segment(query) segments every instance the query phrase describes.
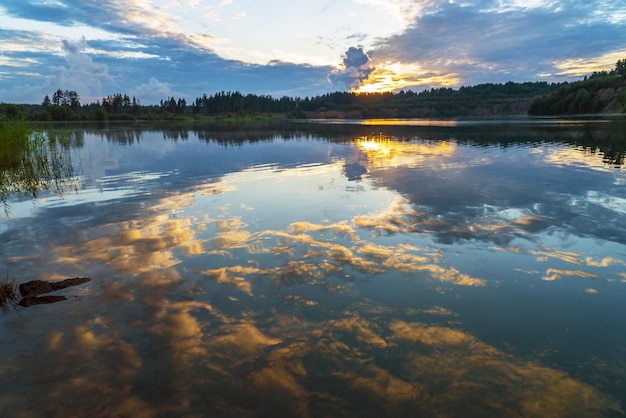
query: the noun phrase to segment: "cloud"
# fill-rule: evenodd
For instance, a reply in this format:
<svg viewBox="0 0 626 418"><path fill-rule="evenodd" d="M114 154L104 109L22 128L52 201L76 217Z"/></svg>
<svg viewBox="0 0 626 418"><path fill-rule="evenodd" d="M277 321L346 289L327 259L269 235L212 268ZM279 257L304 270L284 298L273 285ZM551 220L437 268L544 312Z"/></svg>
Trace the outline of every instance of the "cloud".
<svg viewBox="0 0 626 418"><path fill-rule="evenodd" d="M484 82L531 81L547 75L554 79L578 77L585 73L563 70L569 60L579 57L598 57L599 62L606 63L599 58L616 50L616 45L625 45L626 33L620 25L611 23L608 14L595 2L576 2L568 7L562 7L557 3L534 4L528 8L518 2L514 2L503 8L498 8L489 2L478 2L471 4L447 2L430 7L427 13L422 13L401 33L380 40L370 52L372 64L378 68L392 64L403 65L413 65L412 71L404 76L413 78L429 72L440 77L446 75L458 75L458 84L470 85Z"/></svg>
<svg viewBox="0 0 626 418"><path fill-rule="evenodd" d="M357 8L347 2L327 2L310 10L322 9L323 22L312 24L300 33L297 21L265 31L256 30L255 24L296 12L290 7L264 14L252 6L230 1L208 6L192 0L152 8L137 0L108 0L98 1L62 0L51 2L31 0L5 0L2 6L3 27L0 31L0 58L6 58L0 65L0 98L4 101L41 103L42 96L57 88L76 90L82 96L131 92L144 104L155 103L166 97L156 97L156 92L180 95L189 101L206 93L230 90L256 94L311 96L339 90L375 91L467 85L489 82L577 79L592 71L610 68L624 53L626 17L619 2L584 2L577 0L562 2L535 0L528 2L519 0L459 2L439 2L432 0L357 0ZM218 19L236 25L237 13L246 13L246 30L240 31L234 26L225 31ZM328 65L344 45L356 45L347 50L338 70ZM240 37L242 32L263 33L263 46ZM260 56L269 65L253 65L239 60L225 59L227 55L247 59ZM151 77L164 85L149 91ZM214 18L212 22L194 20L207 14ZM300 65L292 62L322 63L326 65ZM373 16L381 24L373 26Z"/></svg>
<svg viewBox="0 0 626 418"><path fill-rule="evenodd" d="M12 68L9 77L4 76L0 77L0 97L7 101L21 103L21 102L40 103L45 95L49 95L57 89L77 91L81 97L98 95L102 94L105 85L113 80L109 74L107 65L95 61L84 51L89 48L85 37L75 42L66 39L54 41L44 35L26 31L2 31L8 35L9 42L4 44L0 48L12 65L23 69L23 73ZM40 50L28 50L31 43L46 46ZM0 62L0 75L7 65Z"/></svg>
<svg viewBox="0 0 626 418"><path fill-rule="evenodd" d="M58 88L78 91L83 95L101 95L103 92L103 83L111 80L107 66L103 64L94 62L92 58L83 52L88 46L85 38L76 42L72 42L66 39L62 40L62 46L67 66L55 67L51 69L52 74L47 84L53 89Z"/></svg>
<svg viewBox="0 0 626 418"><path fill-rule="evenodd" d="M398 21L402 21L413 18L417 14L422 11L425 6L434 4L434 0L356 0L356 4L367 5L373 5L378 7L393 15Z"/></svg>
<svg viewBox="0 0 626 418"><path fill-rule="evenodd" d="M67 40L63 40L62 42L63 46L63 50L68 54L75 55L81 52L86 46L86 41L84 37L79 42L73 43Z"/></svg>
<svg viewBox="0 0 626 418"><path fill-rule="evenodd" d="M215 144L195 148L190 140L170 150L158 133L147 130L137 152L95 135L86 144L105 148L74 149L84 155L110 148L106 163L108 175L98 179L107 190L126 173L128 159L139 164L147 152L159 150L162 157L157 166L140 166L128 176L137 188L121 201L88 203L85 188L72 206L41 206L31 228L9 228L8 255L20 253L30 242L44 243L19 264L25 273L37 262L44 274L76 271L96 273L89 299L77 298L55 311L55 326L50 328L48 316L26 313L33 327L16 327L18 344L5 344L6 367L0 367L0 380L13 382L0 395L0 404L7 410L25 410L34 404L64 414L131 415L139 409L147 416L205 414L209 407L214 415L253 415L260 410L290 412L297 416L390 415L459 416L472 404L472 414L487 416L498 410L502 415L547 416L604 416L621 414L616 385L594 386L593 377L605 372L603 358L589 362L586 376L569 375L562 370L568 363L513 355L517 347L502 349L481 340L480 329L473 334L475 315L452 317L452 309L463 311L464 299L430 297L421 282L414 288L416 299L401 286L396 293L379 294L376 289L393 289L412 271L443 281L467 282L469 277L450 267L460 252L428 244L422 249L405 244L423 245L417 234L374 240L368 232L377 226L400 233L416 227L427 207L401 199L390 203L388 210L360 218L366 229L359 228L355 216L316 222L299 212L293 215L297 220L279 219L279 232L251 230L248 242L259 240L268 251L252 258L243 246L231 257L212 257L207 252L211 238L251 227L258 216L239 210L240 196L249 196L259 176L281 173L320 180L325 170L291 166L282 157L278 142L290 140L290 150L299 144L293 137L273 135L271 172L241 169L241 153L230 162L228 147ZM373 151L373 144L355 149L369 157L369 167L380 167L404 177L403 166L432 171L442 167L426 184L446 175L452 155L474 154L475 149L453 144L411 147L384 141L389 152ZM499 220L525 219L527 204L493 212L484 211L466 223L470 227ZM387 270L369 283L344 281L345 274L361 267L364 259ZM194 155L204 168L182 185L173 173L194 164ZM342 298L316 291L322 283L345 283L348 290ZM584 260L590 267L621 266L621 261L606 254ZM272 258L271 251L277 245L294 247L293 256ZM139 182L142 171L147 176L169 173L166 183ZM548 270L546 274L579 279L582 270ZM328 152L326 161L338 180L341 164L335 163L336 152ZM196 258L181 254L193 241L201 245ZM263 143L256 142L253 162L263 163ZM34 344L46 351L40 356L23 356ZM581 259L582 255L562 252L562 261ZM557 230L537 240L560 240ZM206 164L207 151L216 156L216 164ZM449 218L451 214L440 210L432 218ZM221 184L213 180L219 173L229 178ZM441 261L436 249L450 255ZM471 242L472 256L480 243ZM231 190L216 200L216 192ZM448 305L432 307L434 300ZM521 330L532 332L534 323ZM413 187L421 182L408 178ZM560 193L561 205L569 205ZM365 205L357 213L369 213ZM463 185L474 184L470 176ZM491 275L479 266L480 274Z"/></svg>
<svg viewBox="0 0 626 418"><path fill-rule="evenodd" d="M590 279L595 279L599 276L585 271L577 270L565 270L553 268L549 268L546 272L546 275L541 279L547 281L552 281L557 280L565 276L572 276Z"/></svg>
<svg viewBox="0 0 626 418"><path fill-rule="evenodd" d="M160 82L156 77L151 77L147 83L142 84L130 89L129 94L135 97L140 97L142 101L149 103L153 103L165 98L173 96L171 85L166 82Z"/></svg>
<svg viewBox="0 0 626 418"><path fill-rule="evenodd" d="M205 93L211 94L223 90L241 91L245 93L298 96L308 96L329 90L330 86L327 77L332 67L301 65L277 61L267 65L252 65L218 56L211 47L214 43L224 41L205 31L187 31L177 19L168 15L163 8L147 8L135 0L92 2L80 2L69 0L43 5L36 3L8 0L3 10L12 22L22 20L38 30L0 29L0 37L8 41L0 44L0 54L10 59L9 63L20 63L35 59L37 63L25 66L30 74L18 74L14 68L0 63L0 100L11 102L41 103L43 96L58 88L76 90L81 97L106 95L122 93L136 96L142 104L155 104L171 95L191 101ZM87 35L77 40L71 38L76 34L80 35L84 30Z"/></svg>
<svg viewBox="0 0 626 418"><path fill-rule="evenodd" d="M13 75L13 80L0 76L0 97L3 101L40 103L44 96L59 88L77 91L81 97L107 95L121 93L136 97L143 104L154 104L170 96L183 97L189 102L205 93L210 94L223 90L239 91L243 93L297 96L303 97L330 90L327 76L332 67L319 67L278 62L267 65L250 65L239 61L223 59L190 39L203 40L210 39L206 37L155 37L139 41L135 39L103 39L91 41L82 38L78 41L58 40L59 52L49 49L45 52L25 52L27 46L18 43L11 51L3 52L1 44L0 51L14 62L36 59L39 64L32 64L27 67L30 72L38 72L28 78L16 74L14 69L0 63L0 72L4 68ZM25 31L29 39L39 39L33 34Z"/></svg>
<svg viewBox="0 0 626 418"><path fill-rule="evenodd" d="M337 91L338 90L350 90L358 86L362 81L366 80L373 69L371 65L369 56L363 51L363 48L350 47L345 53L343 61L343 68L332 72L329 75L329 79Z"/></svg>

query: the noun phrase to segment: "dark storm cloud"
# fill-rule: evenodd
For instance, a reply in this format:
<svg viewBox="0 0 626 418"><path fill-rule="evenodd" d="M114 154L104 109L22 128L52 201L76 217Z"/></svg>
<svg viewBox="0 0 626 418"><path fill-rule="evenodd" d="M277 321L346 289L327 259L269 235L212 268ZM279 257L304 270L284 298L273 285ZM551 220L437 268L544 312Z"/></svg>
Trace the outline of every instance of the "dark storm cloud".
<svg viewBox="0 0 626 418"><path fill-rule="evenodd" d="M339 70L334 71L329 74L329 79L337 90L349 90L359 85L362 81L366 80L373 69L371 65L369 56L363 51L363 48L350 47L345 53L343 60L343 68Z"/></svg>

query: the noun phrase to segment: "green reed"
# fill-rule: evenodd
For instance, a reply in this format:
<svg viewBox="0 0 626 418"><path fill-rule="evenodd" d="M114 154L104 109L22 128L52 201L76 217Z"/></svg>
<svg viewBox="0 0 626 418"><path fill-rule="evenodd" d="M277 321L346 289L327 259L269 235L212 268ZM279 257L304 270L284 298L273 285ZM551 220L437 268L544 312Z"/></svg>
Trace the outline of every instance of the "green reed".
<svg viewBox="0 0 626 418"><path fill-rule="evenodd" d="M7 272L4 277L0 281L0 312L7 313L17 306L17 287L15 278Z"/></svg>
<svg viewBox="0 0 626 418"><path fill-rule="evenodd" d="M69 151L70 143L68 135L52 131L46 132L32 128L25 121L0 123L0 201L3 205L7 216L10 212L8 201L9 196L17 196L35 199L40 192L53 190L62 193L66 188L68 181L73 175L73 169Z"/></svg>

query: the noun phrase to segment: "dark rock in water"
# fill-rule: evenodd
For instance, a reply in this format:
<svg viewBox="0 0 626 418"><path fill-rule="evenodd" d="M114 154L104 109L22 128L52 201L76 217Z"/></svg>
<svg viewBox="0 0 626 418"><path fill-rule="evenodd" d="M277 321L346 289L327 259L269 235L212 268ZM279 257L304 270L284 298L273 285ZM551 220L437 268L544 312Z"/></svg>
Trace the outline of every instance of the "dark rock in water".
<svg viewBox="0 0 626 418"><path fill-rule="evenodd" d="M23 307L28 307L41 304L49 304L61 301L67 300L68 299L64 296L45 295L47 296L31 296L23 298L18 304Z"/></svg>
<svg viewBox="0 0 626 418"><path fill-rule="evenodd" d="M50 283L52 287L53 290L60 290L68 287L80 285L88 282L92 279L84 277L77 277L75 278L67 279L62 281L56 282L52 282Z"/></svg>
<svg viewBox="0 0 626 418"><path fill-rule="evenodd" d="M19 291L23 298L51 292L54 291L64 289L68 287L80 285L90 281L90 278L78 277L55 282L51 282L40 280L31 281L19 285Z"/></svg>
<svg viewBox="0 0 626 418"><path fill-rule="evenodd" d="M50 295L44 296L36 296L38 295L64 289L68 287L80 285L90 281L90 278L78 277L55 282L51 282L40 280L31 281L19 285L19 291L23 298L18 304L23 307L28 307L41 304L48 304L66 300L68 298L64 296L54 296Z"/></svg>
<svg viewBox="0 0 626 418"><path fill-rule="evenodd" d="M30 296L34 296L40 294L52 292L54 290L50 282L41 280L37 280L24 283L20 284L19 287L20 294L25 298Z"/></svg>

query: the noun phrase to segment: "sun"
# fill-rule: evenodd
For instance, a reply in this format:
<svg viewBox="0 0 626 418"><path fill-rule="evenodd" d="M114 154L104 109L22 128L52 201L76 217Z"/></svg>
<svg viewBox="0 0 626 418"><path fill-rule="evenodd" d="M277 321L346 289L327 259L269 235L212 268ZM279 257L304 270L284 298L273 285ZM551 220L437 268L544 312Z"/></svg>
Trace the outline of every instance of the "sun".
<svg viewBox="0 0 626 418"><path fill-rule="evenodd" d="M426 69L419 64L414 64L394 63L389 62L381 64L377 64L375 68L361 84L352 90L354 93L380 93L412 88L445 87L451 87L460 85L461 81L456 73L444 73L440 71L430 69Z"/></svg>

